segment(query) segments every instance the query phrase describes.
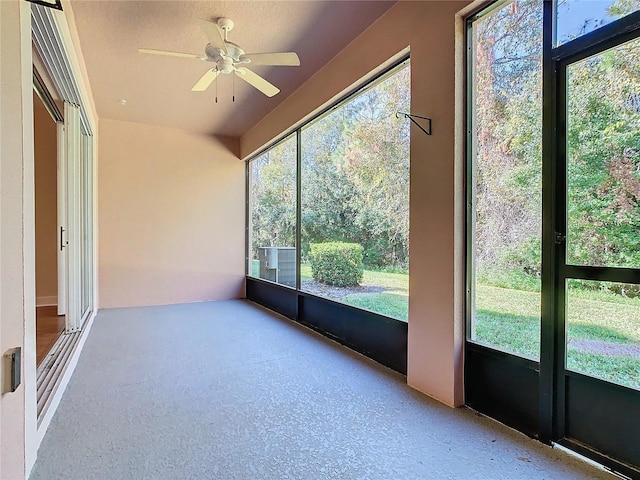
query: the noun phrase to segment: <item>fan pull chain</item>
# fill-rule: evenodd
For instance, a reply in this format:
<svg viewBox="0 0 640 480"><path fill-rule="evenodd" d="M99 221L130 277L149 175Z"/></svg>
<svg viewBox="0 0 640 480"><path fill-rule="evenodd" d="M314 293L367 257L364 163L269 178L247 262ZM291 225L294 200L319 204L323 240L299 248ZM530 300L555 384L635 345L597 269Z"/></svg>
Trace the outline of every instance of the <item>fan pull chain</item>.
<svg viewBox="0 0 640 480"><path fill-rule="evenodd" d="M218 103L218 79L219 75L217 75L215 81L215 87L216 91L215 92L215 103ZM217 72L217 67L216 70Z"/></svg>
<svg viewBox="0 0 640 480"><path fill-rule="evenodd" d="M235 73L232 77L232 102L235 102L235 75L236 77Z"/></svg>

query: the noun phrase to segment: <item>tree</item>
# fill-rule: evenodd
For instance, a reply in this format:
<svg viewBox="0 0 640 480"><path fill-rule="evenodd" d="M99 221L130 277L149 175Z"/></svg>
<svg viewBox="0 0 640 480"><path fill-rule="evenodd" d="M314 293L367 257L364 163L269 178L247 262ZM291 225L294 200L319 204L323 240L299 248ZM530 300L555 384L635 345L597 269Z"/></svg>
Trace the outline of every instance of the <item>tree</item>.
<svg viewBox="0 0 640 480"><path fill-rule="evenodd" d="M296 210L296 143L295 138L289 138L254 160L250 166L251 177L250 187L252 238L252 246L253 258L257 258L257 251L258 247L275 246L295 246Z"/></svg>
<svg viewBox="0 0 640 480"><path fill-rule="evenodd" d="M353 242L364 246L364 262L370 266L408 266L409 190L409 124L396 119L395 112L409 110L410 86L410 69L405 67L338 107L302 131L302 224L303 252L308 251L308 244L332 241Z"/></svg>
<svg viewBox="0 0 640 480"><path fill-rule="evenodd" d="M640 267L640 41L636 40L570 66L568 74L568 168L567 172L568 192L568 259L577 264Z"/></svg>
<svg viewBox="0 0 640 480"><path fill-rule="evenodd" d="M491 277L492 272L515 271L535 279L540 274L541 166L541 91L542 1L527 0L513 2L474 22L475 56L474 74L474 165L476 266L480 276ZM567 192L568 222L567 257L569 262L579 264L639 267L640 258L640 41L636 40L568 66ZM619 17L640 8L639 0L619 0L608 9L611 17Z"/></svg>
<svg viewBox="0 0 640 480"><path fill-rule="evenodd" d="M527 0L514 2L493 12L474 24L475 62L473 73L474 89L474 174L476 266L482 276L496 270L518 270L535 278L540 272L541 202L542 28L542 1Z"/></svg>

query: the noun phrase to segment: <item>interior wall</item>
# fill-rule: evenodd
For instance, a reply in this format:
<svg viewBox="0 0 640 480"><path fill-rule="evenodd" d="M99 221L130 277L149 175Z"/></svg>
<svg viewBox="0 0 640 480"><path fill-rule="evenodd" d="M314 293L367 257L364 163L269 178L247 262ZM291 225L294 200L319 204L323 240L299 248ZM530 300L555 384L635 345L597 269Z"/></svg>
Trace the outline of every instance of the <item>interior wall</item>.
<svg viewBox="0 0 640 480"><path fill-rule="evenodd" d="M169 128L102 119L99 123L99 166L98 189L99 227L99 308L105 308L182 303L244 297L245 180L245 164L238 159L238 140L209 137Z"/></svg>
<svg viewBox="0 0 640 480"><path fill-rule="evenodd" d="M57 127L55 122L51 117L38 96L34 93L34 130L35 194L36 276L36 306L57 304L57 254L58 250L57 211Z"/></svg>
<svg viewBox="0 0 640 480"><path fill-rule="evenodd" d="M456 13L467 5L468 1L399 2L275 109L241 139L241 154L244 158L323 107L371 72L407 48L411 55L411 113L433 118L433 136L427 136L413 125L411 131L410 268L410 283L408 337L408 383L415 388L451 406L463 404L464 278L464 243L464 219L460 205L465 199L457 185L463 166L455 157L456 101L455 92L456 72Z"/></svg>

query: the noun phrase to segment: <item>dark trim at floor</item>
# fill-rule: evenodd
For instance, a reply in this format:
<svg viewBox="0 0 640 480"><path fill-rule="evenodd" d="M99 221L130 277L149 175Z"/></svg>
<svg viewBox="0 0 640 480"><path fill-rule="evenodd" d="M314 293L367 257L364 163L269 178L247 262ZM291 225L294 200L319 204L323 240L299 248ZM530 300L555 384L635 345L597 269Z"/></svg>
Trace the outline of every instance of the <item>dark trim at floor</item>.
<svg viewBox="0 0 640 480"><path fill-rule="evenodd" d="M471 342L467 342L465 352L465 372L464 376L466 404L475 410L491 417L533 438L538 438L539 406L539 378L538 363L530 360L494 350Z"/></svg>
<svg viewBox="0 0 640 480"><path fill-rule="evenodd" d="M246 285L247 299L266 307L306 326L404 375L407 373L407 355L408 323L364 310L273 283L254 278L247 277Z"/></svg>

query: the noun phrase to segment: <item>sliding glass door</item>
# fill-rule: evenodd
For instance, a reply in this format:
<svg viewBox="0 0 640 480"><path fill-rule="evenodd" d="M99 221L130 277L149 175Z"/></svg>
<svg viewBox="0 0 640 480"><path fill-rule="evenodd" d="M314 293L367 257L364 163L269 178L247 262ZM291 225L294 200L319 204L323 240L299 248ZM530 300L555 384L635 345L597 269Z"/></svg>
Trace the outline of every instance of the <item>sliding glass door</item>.
<svg viewBox="0 0 640 480"><path fill-rule="evenodd" d="M66 330L72 332L80 330L93 308L93 277L94 273L93 232L93 137L82 132L79 107L65 102L64 152L66 156L61 163L65 165L64 217L65 224L61 225L61 249L64 249L66 264Z"/></svg>

